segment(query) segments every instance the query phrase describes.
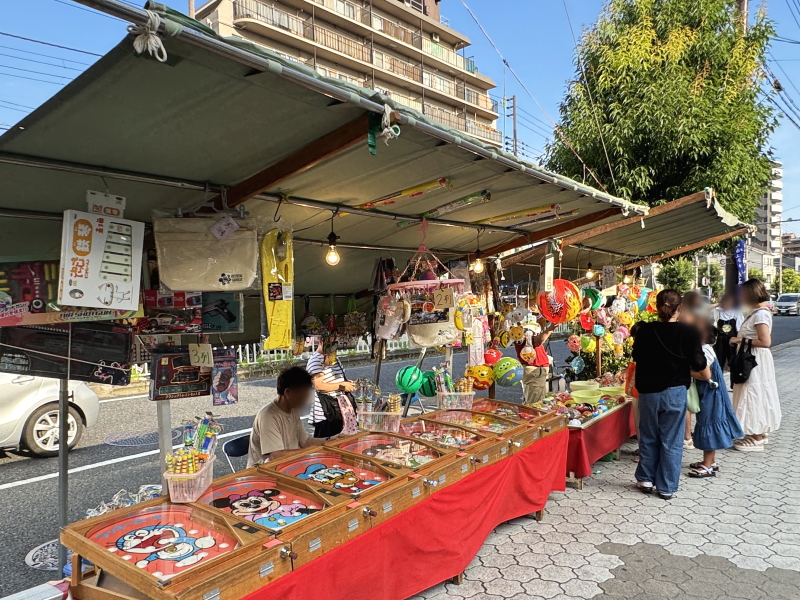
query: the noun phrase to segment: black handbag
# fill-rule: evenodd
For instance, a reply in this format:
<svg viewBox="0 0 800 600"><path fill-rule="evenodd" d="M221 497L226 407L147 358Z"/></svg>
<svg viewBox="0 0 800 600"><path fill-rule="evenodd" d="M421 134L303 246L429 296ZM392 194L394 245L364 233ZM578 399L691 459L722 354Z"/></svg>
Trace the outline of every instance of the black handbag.
<svg viewBox="0 0 800 600"><path fill-rule="evenodd" d="M730 361L730 378L732 384L738 384L745 383L748 379L752 371L758 364L752 350L752 340L743 340L740 344L738 350L733 356Z"/></svg>

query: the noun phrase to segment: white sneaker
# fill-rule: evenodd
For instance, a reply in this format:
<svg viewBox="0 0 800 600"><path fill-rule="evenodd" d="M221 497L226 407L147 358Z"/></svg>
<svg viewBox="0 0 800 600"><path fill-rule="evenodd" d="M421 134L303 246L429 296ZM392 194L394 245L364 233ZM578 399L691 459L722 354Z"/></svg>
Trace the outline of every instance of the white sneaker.
<svg viewBox="0 0 800 600"><path fill-rule="evenodd" d="M636 482L636 488L643 493L648 494L652 493L655 489L652 482Z"/></svg>
<svg viewBox="0 0 800 600"><path fill-rule="evenodd" d="M688 439L683 441L683 448L686 449L695 449L695 447L692 439Z"/></svg>

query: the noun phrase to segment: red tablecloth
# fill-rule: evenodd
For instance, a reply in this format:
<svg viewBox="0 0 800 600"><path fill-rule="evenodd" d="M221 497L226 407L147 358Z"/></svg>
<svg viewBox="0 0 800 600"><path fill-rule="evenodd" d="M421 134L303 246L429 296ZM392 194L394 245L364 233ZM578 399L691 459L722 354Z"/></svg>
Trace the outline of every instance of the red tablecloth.
<svg viewBox="0 0 800 600"><path fill-rule="evenodd" d="M566 456L569 434L563 431L533 444L522 451L494 465L481 469L455 484L437 492L427 499L336 549L316 559L248 596L246 600L305 600L323 596L328 600L403 600L461 573L475 556L489 534L498 524L543 509L551 491L564 491Z"/></svg>
<svg viewBox="0 0 800 600"><path fill-rule="evenodd" d="M592 473L592 465L600 458L618 449L636 433L633 419L632 402L628 401L623 407L583 429L575 428L569 428L569 441L566 471L568 476L571 472L578 478L589 477Z"/></svg>

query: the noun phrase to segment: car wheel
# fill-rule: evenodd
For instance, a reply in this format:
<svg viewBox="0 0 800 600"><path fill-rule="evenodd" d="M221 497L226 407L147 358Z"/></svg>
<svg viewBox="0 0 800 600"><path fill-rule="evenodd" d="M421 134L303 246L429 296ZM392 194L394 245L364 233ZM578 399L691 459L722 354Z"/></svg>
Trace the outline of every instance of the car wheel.
<svg viewBox="0 0 800 600"><path fill-rule="evenodd" d="M50 457L57 456L59 451L59 412L57 403L51 403L40 407L30 416L24 430L22 442L34 454L41 457ZM68 422L69 427L68 434L68 446L70 450L74 448L80 440L85 426L79 413L74 407L70 406Z"/></svg>

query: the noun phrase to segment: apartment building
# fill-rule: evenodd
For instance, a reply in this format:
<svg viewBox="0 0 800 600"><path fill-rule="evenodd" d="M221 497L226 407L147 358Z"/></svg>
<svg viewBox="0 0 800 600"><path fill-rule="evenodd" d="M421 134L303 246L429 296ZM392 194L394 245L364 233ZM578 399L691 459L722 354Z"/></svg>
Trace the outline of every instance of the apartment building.
<svg viewBox="0 0 800 600"><path fill-rule="evenodd" d="M772 179L769 191L759 199L759 205L756 210L756 222L758 229L751 241L753 246L764 253L773 254L779 254L781 246L781 229L783 189L783 170L781 161L773 161L772 166Z"/></svg>
<svg viewBox="0 0 800 600"><path fill-rule="evenodd" d="M378 91L442 124L465 132L482 141L498 146L502 145L502 136L495 126L498 115L498 104L487 93L496 86L492 80L479 72L472 58L464 57L464 49L471 44L468 38L450 28L439 12L439 0L212 0L197 9L195 18L224 36L238 36L263 46L290 60L310 66L322 74Z"/></svg>

